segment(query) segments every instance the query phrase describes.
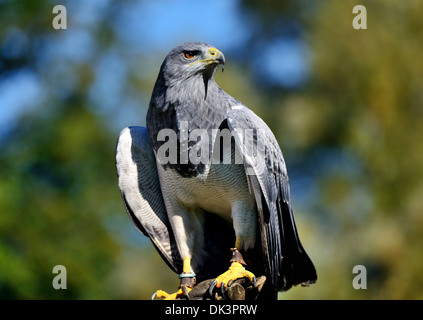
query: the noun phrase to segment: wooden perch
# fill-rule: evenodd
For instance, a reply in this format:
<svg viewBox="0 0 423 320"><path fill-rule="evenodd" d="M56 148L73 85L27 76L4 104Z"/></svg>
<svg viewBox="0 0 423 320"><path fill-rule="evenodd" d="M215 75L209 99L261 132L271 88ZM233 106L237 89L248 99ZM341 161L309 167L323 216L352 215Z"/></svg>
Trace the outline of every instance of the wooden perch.
<svg viewBox="0 0 423 320"><path fill-rule="evenodd" d="M222 297L220 290L220 288L214 288L212 296L209 295L208 290L210 286L214 279L206 280L198 284L191 290L189 294L190 300L226 300L245 300L252 301L257 300L261 291L266 280L266 276L261 276L256 279L256 289L253 285L249 280L244 278L235 280L230 287L224 288L224 293L225 297Z"/></svg>

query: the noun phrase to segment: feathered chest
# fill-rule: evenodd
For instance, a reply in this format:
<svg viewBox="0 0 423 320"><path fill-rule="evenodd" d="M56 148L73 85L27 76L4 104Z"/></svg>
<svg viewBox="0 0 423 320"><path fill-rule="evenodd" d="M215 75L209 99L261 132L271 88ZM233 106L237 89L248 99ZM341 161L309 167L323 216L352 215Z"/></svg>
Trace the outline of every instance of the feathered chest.
<svg viewBox="0 0 423 320"><path fill-rule="evenodd" d="M151 141L156 155L157 161L167 169L176 170L182 177L192 177L205 173L206 167L211 162L216 135L219 131L222 123L226 118L229 107L224 105L222 106L212 104L213 102L205 100L195 103L188 101L184 103L176 102L167 106L164 112L158 108L150 108L148 114L147 125Z"/></svg>

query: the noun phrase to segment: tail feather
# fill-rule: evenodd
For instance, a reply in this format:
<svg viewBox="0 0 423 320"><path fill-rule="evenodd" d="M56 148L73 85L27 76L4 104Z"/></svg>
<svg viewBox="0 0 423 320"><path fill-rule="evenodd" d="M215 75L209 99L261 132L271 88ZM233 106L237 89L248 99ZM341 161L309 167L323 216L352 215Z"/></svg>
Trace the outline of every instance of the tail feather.
<svg viewBox="0 0 423 320"><path fill-rule="evenodd" d="M292 208L288 202L283 202L281 223L282 237L282 257L281 274L279 286L280 290L286 291L294 285L300 284L304 286L310 285L316 282L317 278L316 270L311 260L304 249L298 236Z"/></svg>

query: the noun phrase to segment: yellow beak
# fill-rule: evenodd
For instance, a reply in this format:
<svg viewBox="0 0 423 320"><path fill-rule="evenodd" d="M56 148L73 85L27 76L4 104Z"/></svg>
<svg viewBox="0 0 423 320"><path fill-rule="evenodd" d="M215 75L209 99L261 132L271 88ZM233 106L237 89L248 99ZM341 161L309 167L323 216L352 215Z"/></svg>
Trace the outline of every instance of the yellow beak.
<svg viewBox="0 0 423 320"><path fill-rule="evenodd" d="M190 65L196 64L197 63L212 64L216 63L217 64L221 64L223 69L223 67L225 63L225 58L222 52L217 49L213 47L211 48L209 48L209 49L204 58L204 59L190 63Z"/></svg>

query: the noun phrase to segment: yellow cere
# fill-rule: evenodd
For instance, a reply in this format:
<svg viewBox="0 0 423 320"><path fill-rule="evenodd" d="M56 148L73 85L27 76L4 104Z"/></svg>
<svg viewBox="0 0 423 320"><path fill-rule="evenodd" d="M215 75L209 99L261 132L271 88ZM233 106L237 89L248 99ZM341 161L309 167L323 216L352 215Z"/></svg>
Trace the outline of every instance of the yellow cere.
<svg viewBox="0 0 423 320"><path fill-rule="evenodd" d="M201 60L190 63L189 65L193 65L197 63L206 63L210 64L211 63L215 63L216 61L216 59L219 55L220 51L218 49L211 47L213 48L209 48L209 58L208 58Z"/></svg>

